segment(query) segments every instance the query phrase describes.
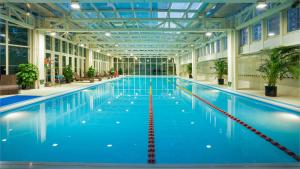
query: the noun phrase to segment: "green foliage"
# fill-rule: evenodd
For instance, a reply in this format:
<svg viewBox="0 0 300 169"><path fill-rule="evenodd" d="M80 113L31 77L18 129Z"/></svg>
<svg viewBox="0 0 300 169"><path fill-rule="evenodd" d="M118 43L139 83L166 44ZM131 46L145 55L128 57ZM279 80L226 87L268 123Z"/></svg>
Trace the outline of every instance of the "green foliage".
<svg viewBox="0 0 300 169"><path fill-rule="evenodd" d="M65 78L67 83L70 83L73 79L73 72L71 66L68 66L63 69L63 74Z"/></svg>
<svg viewBox="0 0 300 169"><path fill-rule="evenodd" d="M95 70L92 66L90 67L89 68L87 72L87 76L90 78L93 78L95 75Z"/></svg>
<svg viewBox="0 0 300 169"><path fill-rule="evenodd" d="M110 70L110 74L113 75L115 71L116 70L112 67Z"/></svg>
<svg viewBox="0 0 300 169"><path fill-rule="evenodd" d="M187 71L189 75L192 74L192 63L188 63L190 64L187 64L186 70L187 68L186 72Z"/></svg>
<svg viewBox="0 0 300 169"><path fill-rule="evenodd" d="M219 79L223 79L223 75L226 74L227 74L227 64L226 60L222 59L219 59L214 62L214 67L213 67L215 70L217 74L217 78Z"/></svg>
<svg viewBox="0 0 300 169"><path fill-rule="evenodd" d="M119 75L123 75L123 71L122 68L119 68L118 73Z"/></svg>
<svg viewBox="0 0 300 169"><path fill-rule="evenodd" d="M33 87L35 82L38 78L38 69L35 65L31 64L20 64L19 67L19 71L16 75L17 79L17 83L23 87L21 88L29 88Z"/></svg>
<svg viewBox="0 0 300 169"><path fill-rule="evenodd" d="M270 86L276 86L278 80L282 80L284 78L288 77L292 77L297 79L299 78L300 70L300 51L299 46L289 46L285 47L279 47L271 49L264 50L263 53L267 54L267 59L265 59L263 63L259 66L258 71L262 73L263 77L267 82L269 87Z"/></svg>

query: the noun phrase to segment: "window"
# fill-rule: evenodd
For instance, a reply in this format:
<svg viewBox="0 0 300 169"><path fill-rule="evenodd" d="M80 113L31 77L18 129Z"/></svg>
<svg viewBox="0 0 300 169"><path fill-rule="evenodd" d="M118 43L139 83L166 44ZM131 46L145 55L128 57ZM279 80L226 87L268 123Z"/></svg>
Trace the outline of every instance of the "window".
<svg viewBox="0 0 300 169"><path fill-rule="evenodd" d="M294 31L300 29L300 8L290 8L289 10L288 8L287 20L288 32Z"/></svg>
<svg viewBox="0 0 300 169"><path fill-rule="evenodd" d="M5 47L4 45L0 45L0 75L2 74L6 74L6 54Z"/></svg>
<svg viewBox="0 0 300 169"><path fill-rule="evenodd" d="M72 66L72 57L69 57L69 66L73 67Z"/></svg>
<svg viewBox="0 0 300 169"><path fill-rule="evenodd" d="M65 68L66 66L66 56L63 56L62 59L62 68Z"/></svg>
<svg viewBox="0 0 300 169"><path fill-rule="evenodd" d="M60 52L60 47L61 49L60 44L60 40L59 39L55 39L55 50L56 52Z"/></svg>
<svg viewBox="0 0 300 169"><path fill-rule="evenodd" d="M14 26L9 26L9 31L8 29L9 37L9 44L13 44L17 45L28 46L28 30L25 28L18 27Z"/></svg>
<svg viewBox="0 0 300 169"><path fill-rule="evenodd" d="M55 69L55 75L58 75L59 73L59 55L55 55L55 61L54 59Z"/></svg>
<svg viewBox="0 0 300 169"><path fill-rule="evenodd" d="M63 41L62 42L62 51L63 53L67 53L67 42Z"/></svg>
<svg viewBox="0 0 300 169"><path fill-rule="evenodd" d="M210 44L211 48L211 53L215 53L215 43L213 42Z"/></svg>
<svg viewBox="0 0 300 169"><path fill-rule="evenodd" d="M268 19L267 20L267 33L268 37L273 37L271 36L279 35L280 31L280 19L279 14L277 15L275 15L271 17Z"/></svg>
<svg viewBox="0 0 300 169"><path fill-rule="evenodd" d="M69 54L73 54L73 46L70 42L69 45Z"/></svg>
<svg viewBox="0 0 300 169"><path fill-rule="evenodd" d="M74 45L74 48L75 52L74 50L74 55L78 56L78 46L76 45Z"/></svg>
<svg viewBox="0 0 300 169"><path fill-rule="evenodd" d="M227 37L224 37L223 41L224 39L224 48L223 46L224 50L227 50Z"/></svg>
<svg viewBox="0 0 300 169"><path fill-rule="evenodd" d="M45 39L46 43L45 41L46 49L47 50L51 50L52 42L52 38L50 36L46 35Z"/></svg>
<svg viewBox="0 0 300 169"><path fill-rule="evenodd" d="M258 24L253 25L252 30L252 39L253 41L257 41L261 40L261 31L262 27L261 29L261 23L256 23Z"/></svg>
<svg viewBox="0 0 300 169"><path fill-rule="evenodd" d="M21 64L28 63L28 48L23 47L19 47L11 46L9 48L9 74L14 74L18 72L18 65Z"/></svg>
<svg viewBox="0 0 300 169"><path fill-rule="evenodd" d="M219 53L220 51L221 46L220 45L220 40L217 40L216 43L216 52Z"/></svg>
<svg viewBox="0 0 300 169"><path fill-rule="evenodd" d="M242 29L240 31L240 46L242 46L248 43L248 29L246 28Z"/></svg>
<svg viewBox="0 0 300 169"><path fill-rule="evenodd" d="M6 32L5 31L5 24L0 23L0 43L5 43Z"/></svg>

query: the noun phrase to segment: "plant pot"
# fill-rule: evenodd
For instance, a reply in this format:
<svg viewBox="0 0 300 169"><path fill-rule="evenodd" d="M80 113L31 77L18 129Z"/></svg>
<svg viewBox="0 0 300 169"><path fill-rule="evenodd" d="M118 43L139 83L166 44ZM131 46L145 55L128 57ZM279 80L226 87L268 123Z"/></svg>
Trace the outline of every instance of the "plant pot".
<svg viewBox="0 0 300 169"><path fill-rule="evenodd" d="M265 86L265 95L267 96L276 97L277 95L277 87L275 86Z"/></svg>
<svg viewBox="0 0 300 169"><path fill-rule="evenodd" d="M190 73L189 78L193 78L193 77Z"/></svg>
<svg viewBox="0 0 300 169"><path fill-rule="evenodd" d="M93 83L94 81L94 79L90 79L90 83Z"/></svg>
<svg viewBox="0 0 300 169"><path fill-rule="evenodd" d="M220 85L224 85L224 79L218 79L218 84Z"/></svg>

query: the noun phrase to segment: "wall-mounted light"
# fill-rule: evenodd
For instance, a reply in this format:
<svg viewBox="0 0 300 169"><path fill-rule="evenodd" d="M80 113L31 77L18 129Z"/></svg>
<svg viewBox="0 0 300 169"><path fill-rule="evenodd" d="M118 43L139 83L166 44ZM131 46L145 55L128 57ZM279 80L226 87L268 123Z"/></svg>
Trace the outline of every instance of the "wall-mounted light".
<svg viewBox="0 0 300 169"><path fill-rule="evenodd" d="M72 9L76 9L76 10L80 9L80 4L78 2L74 1L71 2L71 7Z"/></svg>
<svg viewBox="0 0 300 169"><path fill-rule="evenodd" d="M30 12L26 12L26 15L29 16L30 16Z"/></svg>
<svg viewBox="0 0 300 169"><path fill-rule="evenodd" d="M257 2L256 7L258 9L263 9L267 7L267 5L266 1L262 0L261 0Z"/></svg>
<svg viewBox="0 0 300 169"><path fill-rule="evenodd" d="M56 32L50 32L50 36L56 36Z"/></svg>
<svg viewBox="0 0 300 169"><path fill-rule="evenodd" d="M212 32L206 32L205 35L208 36L208 37L212 35Z"/></svg>

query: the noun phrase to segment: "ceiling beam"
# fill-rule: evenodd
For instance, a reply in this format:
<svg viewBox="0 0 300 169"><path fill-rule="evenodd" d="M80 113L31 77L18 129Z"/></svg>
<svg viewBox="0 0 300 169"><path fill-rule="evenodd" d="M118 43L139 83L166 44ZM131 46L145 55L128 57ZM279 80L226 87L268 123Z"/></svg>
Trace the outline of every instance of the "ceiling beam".
<svg viewBox="0 0 300 169"><path fill-rule="evenodd" d="M206 3L254 3L257 1L253 0L201 0L201 2ZM152 2L199 2L199 0L152 0ZM30 3L53 3L53 0L26 0L25 2ZM101 0L101 2L112 3L116 2L121 3L121 2L125 3L127 2L128 4L128 0ZM4 2L19 3L24 3L24 1L25 0L0 0L0 2ZM81 3L99 3L99 0L77 0ZM55 3L70 3L70 0L55 0ZM144 0L130 0L130 2L138 2L142 3L147 1ZM267 0L267 2L278 2L281 0Z"/></svg>

